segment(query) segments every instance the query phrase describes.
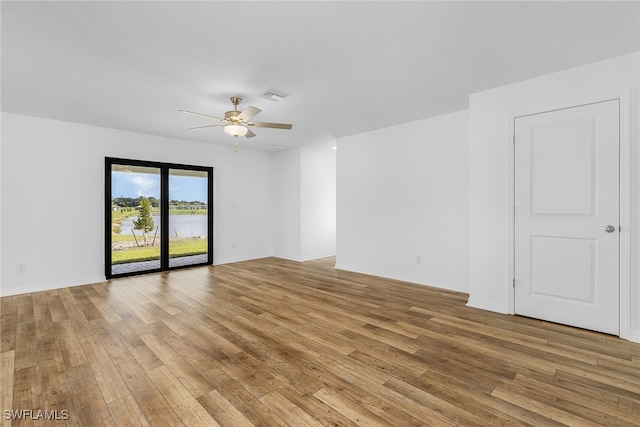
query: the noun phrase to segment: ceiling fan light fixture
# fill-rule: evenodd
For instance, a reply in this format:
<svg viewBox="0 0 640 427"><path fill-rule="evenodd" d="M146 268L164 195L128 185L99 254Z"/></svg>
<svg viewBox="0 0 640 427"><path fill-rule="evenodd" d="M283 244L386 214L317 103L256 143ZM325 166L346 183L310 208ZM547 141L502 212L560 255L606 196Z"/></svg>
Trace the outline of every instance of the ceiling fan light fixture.
<svg viewBox="0 0 640 427"><path fill-rule="evenodd" d="M224 126L224 130L226 134L232 136L236 137L240 136L244 136L247 134L248 130L245 126L233 124L228 125Z"/></svg>
<svg viewBox="0 0 640 427"><path fill-rule="evenodd" d="M189 130L196 130L214 127L221 126L226 134L234 137L237 151L237 137L242 136L248 138L252 138L256 136L254 132L248 128L248 126L265 128L282 129L291 129L293 124L264 122L257 122L251 121L252 117L260 113L262 110L253 106L249 106L242 111L238 111L237 105L241 103L242 99L238 97L231 97L230 99L235 108L231 111L227 111L223 118L203 114L186 110L177 110L180 112L216 120L217 124L201 126L189 128Z"/></svg>

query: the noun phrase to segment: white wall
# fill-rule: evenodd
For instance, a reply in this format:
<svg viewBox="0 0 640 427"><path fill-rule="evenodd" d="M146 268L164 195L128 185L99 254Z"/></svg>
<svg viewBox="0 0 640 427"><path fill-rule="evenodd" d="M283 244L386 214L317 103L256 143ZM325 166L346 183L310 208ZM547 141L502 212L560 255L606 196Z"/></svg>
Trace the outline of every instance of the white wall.
<svg viewBox="0 0 640 427"><path fill-rule="evenodd" d="M274 255L278 257L293 260L300 261L301 249L301 182L300 177L301 173L300 148L273 153L273 172L275 209L274 214Z"/></svg>
<svg viewBox="0 0 640 427"><path fill-rule="evenodd" d="M403 280L461 291L468 291L468 204L469 200L468 159L468 113L467 110L338 139L337 160L337 268ZM421 257L421 264L416 263L416 257Z"/></svg>
<svg viewBox="0 0 640 427"><path fill-rule="evenodd" d="M333 148L334 140L311 144L301 148L274 153L274 189L276 205L274 224L274 254L279 257L297 261L301 261L335 255L336 235L336 156Z"/></svg>
<svg viewBox="0 0 640 427"><path fill-rule="evenodd" d="M336 247L336 159L335 140L331 142L306 146L301 149L301 204L300 208L301 214L301 247L300 256L301 260L306 260L335 255Z"/></svg>
<svg viewBox="0 0 640 427"><path fill-rule="evenodd" d="M640 251L640 155L638 135L638 89L640 76L639 57L636 53L470 95L469 126L470 137L469 141L470 247L470 294L469 305L505 313L513 313L513 292L511 284L513 276L512 227L512 147L513 117L522 115L628 95L630 108L622 111L622 122L623 144L630 144L630 159L624 158L622 164L628 163L631 169L630 210L629 222L621 234L622 241L630 241L631 250L630 269L628 284L630 288L623 298L623 305L630 303L629 318L625 318L620 330L627 330L631 339L640 341L640 275L638 255Z"/></svg>
<svg viewBox="0 0 640 427"><path fill-rule="evenodd" d="M2 113L2 152L1 167L2 225L1 295L7 295L100 281L104 280L104 156L210 166L214 166L215 206L215 236L214 263L220 263L270 256L273 252L273 226L272 167L271 154L242 149L236 154L231 146L225 147L6 113ZM17 263L26 263L26 273L16 273Z"/></svg>

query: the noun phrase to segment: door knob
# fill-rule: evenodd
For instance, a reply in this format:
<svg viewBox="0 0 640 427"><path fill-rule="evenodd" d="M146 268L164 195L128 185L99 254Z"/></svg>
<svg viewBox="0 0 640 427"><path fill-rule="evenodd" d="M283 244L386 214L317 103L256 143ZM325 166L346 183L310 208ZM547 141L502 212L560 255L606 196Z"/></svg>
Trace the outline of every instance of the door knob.
<svg viewBox="0 0 640 427"><path fill-rule="evenodd" d="M608 225L604 227L604 231L608 233L613 233L615 231L615 227L612 225Z"/></svg>

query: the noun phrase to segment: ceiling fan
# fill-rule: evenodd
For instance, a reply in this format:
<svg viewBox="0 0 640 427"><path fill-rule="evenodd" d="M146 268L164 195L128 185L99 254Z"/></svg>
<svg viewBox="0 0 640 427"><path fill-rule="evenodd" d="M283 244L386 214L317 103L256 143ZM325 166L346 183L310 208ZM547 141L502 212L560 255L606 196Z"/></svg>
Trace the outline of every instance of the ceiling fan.
<svg viewBox="0 0 640 427"><path fill-rule="evenodd" d="M262 122L249 121L249 120L263 110L253 106L249 106L241 112L236 109L243 99L236 97L231 97L230 100L234 106L234 110L225 112L224 118L217 117L185 110L178 110L180 112L208 118L220 121L216 124L194 127L188 130L199 130L213 127L222 126L226 134L234 137L243 136L250 138L256 136L249 127L260 127L280 129L292 129L292 124Z"/></svg>

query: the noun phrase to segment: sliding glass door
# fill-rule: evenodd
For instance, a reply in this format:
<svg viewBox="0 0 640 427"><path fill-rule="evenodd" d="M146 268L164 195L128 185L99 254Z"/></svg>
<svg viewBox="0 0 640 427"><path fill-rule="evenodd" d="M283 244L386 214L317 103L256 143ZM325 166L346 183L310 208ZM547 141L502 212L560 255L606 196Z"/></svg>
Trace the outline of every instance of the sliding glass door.
<svg viewBox="0 0 640 427"><path fill-rule="evenodd" d="M207 167L161 163L125 159L105 158L105 275L109 278L197 265L212 264L213 258L212 226L213 168Z"/></svg>
<svg viewBox="0 0 640 427"><path fill-rule="evenodd" d="M169 257L169 266L174 267L205 263L208 257L209 225L208 175L207 171L170 168L169 173Z"/></svg>
<svg viewBox="0 0 640 427"><path fill-rule="evenodd" d="M111 187L108 207L110 212L109 225L110 251L111 255L110 274L116 275L149 270L159 270L161 266L161 240L158 235L161 224L160 212L161 186L161 168L155 167L118 163L114 163L109 166Z"/></svg>

